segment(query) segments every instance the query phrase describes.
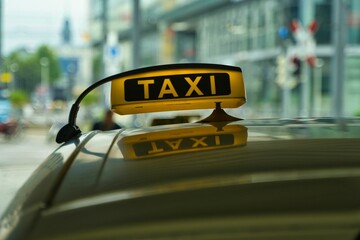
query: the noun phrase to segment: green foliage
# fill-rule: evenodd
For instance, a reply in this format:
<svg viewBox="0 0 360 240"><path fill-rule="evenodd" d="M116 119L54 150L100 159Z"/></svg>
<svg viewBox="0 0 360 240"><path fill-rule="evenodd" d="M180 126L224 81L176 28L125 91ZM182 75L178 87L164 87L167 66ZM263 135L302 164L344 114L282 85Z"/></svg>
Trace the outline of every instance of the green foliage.
<svg viewBox="0 0 360 240"><path fill-rule="evenodd" d="M360 117L360 108L355 114L356 117Z"/></svg>
<svg viewBox="0 0 360 240"><path fill-rule="evenodd" d="M50 47L44 45L40 47L34 52L28 52L24 50L18 50L11 53L5 58L4 63L4 71L8 71L13 72L15 81L15 87L24 91L30 94L41 82L41 68L45 66L41 66L41 59L47 59L46 66L49 70L49 85L50 85L58 80L60 76L60 67L57 55L55 53Z"/></svg>
<svg viewBox="0 0 360 240"><path fill-rule="evenodd" d="M86 96L85 97L81 103L82 105L87 106L98 103L100 100L100 95L98 91L93 91L91 92Z"/></svg>
<svg viewBox="0 0 360 240"><path fill-rule="evenodd" d="M43 45L38 48L34 55L36 63L36 64L41 63L42 59L47 59L49 68L51 70L49 71L50 77L50 83L54 83L60 76L60 67L58 59L58 57L52 49L45 45Z"/></svg>
<svg viewBox="0 0 360 240"><path fill-rule="evenodd" d="M19 90L11 90L9 94L9 99L12 105L15 107L21 108L22 107L28 102L28 96L25 91Z"/></svg>
<svg viewBox="0 0 360 240"><path fill-rule="evenodd" d="M93 75L95 79L95 80L99 80L101 78L102 74L102 60L103 62L101 55L102 54L96 54L93 59L92 64Z"/></svg>

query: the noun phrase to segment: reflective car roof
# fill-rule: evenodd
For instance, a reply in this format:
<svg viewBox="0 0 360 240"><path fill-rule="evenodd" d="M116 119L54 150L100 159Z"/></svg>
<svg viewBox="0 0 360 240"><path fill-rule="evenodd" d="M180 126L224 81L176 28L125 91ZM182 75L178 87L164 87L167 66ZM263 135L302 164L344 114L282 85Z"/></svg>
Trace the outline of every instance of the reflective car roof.
<svg viewBox="0 0 360 240"><path fill-rule="evenodd" d="M245 173L250 172L277 171L294 167L298 170L302 168L335 168L358 163L360 152L359 144L360 138L360 125L348 125L346 130L340 130L338 125L292 123L284 125L256 126L256 122L247 125L247 144L236 146L226 145L221 149L209 150L205 147L199 152L183 152L156 157L150 156L143 159L127 159L121 151L119 144L126 137L166 131L170 129L179 129L186 132L208 124L189 124L173 125L137 130L130 130L106 132L99 132L90 139L80 151L67 174L53 203L58 204L87 196L115 190L141 187L147 185L175 181L184 177L189 178L195 178L215 174L230 174L234 170L239 174L239 169ZM242 121L230 125L243 127L246 122Z"/></svg>
<svg viewBox="0 0 360 240"><path fill-rule="evenodd" d="M281 215L310 213L317 217L323 218L325 214L335 214L359 210L360 195L358 191L360 184L360 125L355 122L344 125L334 124L330 121L302 120L288 121L263 120L259 121L239 121L227 125L191 124L169 125L137 130L122 130L89 134L87 141L80 149L51 202L49 209L45 210L34 233L34 237L59 236L65 232L71 236L75 231L85 238L91 237L87 229L104 227L108 228L151 221L161 221L212 217L260 215L277 216ZM186 140L192 139L192 146L203 148L189 151L186 146L180 151L174 151L161 155L130 158L122 146L131 141L133 137L144 144L153 142L152 150L165 149L160 145L162 141L168 141L167 146L179 149ZM227 143L217 148L209 148L210 143L204 137L210 139L215 134L206 132L210 128L217 132L226 132L217 140L220 144L229 127L237 132ZM352 221L347 227L352 230L350 236L357 233ZM356 215L344 215L340 220L349 219ZM210 200L205 204L204 196ZM240 136L245 142L236 138ZM79 144L74 142L65 145ZM96 214L97 222L93 219Z"/></svg>

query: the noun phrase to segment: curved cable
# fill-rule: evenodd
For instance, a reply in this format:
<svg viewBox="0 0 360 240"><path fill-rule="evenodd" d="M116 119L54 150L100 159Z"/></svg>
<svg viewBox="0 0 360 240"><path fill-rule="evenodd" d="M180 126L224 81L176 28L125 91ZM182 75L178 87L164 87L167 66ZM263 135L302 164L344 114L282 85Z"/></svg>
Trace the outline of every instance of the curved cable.
<svg viewBox="0 0 360 240"><path fill-rule="evenodd" d="M158 70L166 70L186 68L213 68L231 70L242 70L237 67L216 64L202 63L182 63L180 64L172 64L153 66L136 69L124 72L114 75L105 78L98 81L91 85L81 93L72 106L69 114L68 123L60 129L56 137L56 143L62 143L68 141L81 135L81 130L76 124L77 114L80 108L80 104L86 95L96 88L104 84L120 78L122 78L134 74L144 73L146 72Z"/></svg>
<svg viewBox="0 0 360 240"><path fill-rule="evenodd" d="M80 136L81 132L80 128L76 125L76 120L78 112L80 108L80 104L86 95L96 88L104 84L113 80L115 76L111 76L111 77L106 78L99 81L93 84L81 93L72 106L70 110L68 121L68 123L60 129L56 137L56 142L58 143L62 143L70 140L75 137Z"/></svg>

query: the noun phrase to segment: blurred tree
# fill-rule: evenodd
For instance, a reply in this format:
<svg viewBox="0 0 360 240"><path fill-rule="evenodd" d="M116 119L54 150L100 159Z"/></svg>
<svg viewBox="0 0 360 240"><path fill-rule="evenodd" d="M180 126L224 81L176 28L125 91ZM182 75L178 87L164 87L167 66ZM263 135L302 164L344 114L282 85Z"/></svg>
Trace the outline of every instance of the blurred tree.
<svg viewBox="0 0 360 240"><path fill-rule="evenodd" d="M17 108L22 108L28 101L28 96L25 91L21 90L11 90L9 94L9 99L12 105Z"/></svg>
<svg viewBox="0 0 360 240"><path fill-rule="evenodd" d="M97 54L93 57L92 66L92 70L93 70L92 74L94 78L94 81L96 81L102 78L102 64L103 60L101 54Z"/></svg>
<svg viewBox="0 0 360 240"><path fill-rule="evenodd" d="M29 52L23 49L17 50L9 54L5 59L4 70L7 71L13 72L14 78L15 83L13 85L16 89L20 89L25 91L26 93L31 94L35 90L36 86L40 85L41 81L41 59L46 58L49 70L49 84L51 85L59 79L60 75L60 68L58 58L54 51L50 47L43 45L38 48L35 52ZM14 65L16 65L16 70L12 69Z"/></svg>
<svg viewBox="0 0 360 240"><path fill-rule="evenodd" d="M103 61L102 54L100 53L96 53L93 58L92 61L92 68L93 82L95 82L103 78L104 77L103 66Z"/></svg>
<svg viewBox="0 0 360 240"><path fill-rule="evenodd" d="M100 95L98 91L94 90L91 92L86 96L84 98L81 104L85 106L89 106L94 104L98 104L100 101Z"/></svg>
<svg viewBox="0 0 360 240"><path fill-rule="evenodd" d="M356 117L360 117L360 108L355 114Z"/></svg>
<svg viewBox="0 0 360 240"><path fill-rule="evenodd" d="M14 81L13 85L16 89L20 89L30 93L34 90L36 83L39 78L40 74L40 67L34 67L30 60L32 54L22 49L11 53L5 60L5 68L9 68L10 65L15 64L18 66L16 72L14 72ZM11 69L5 69L8 71Z"/></svg>
<svg viewBox="0 0 360 240"><path fill-rule="evenodd" d="M34 65L37 61L38 66L40 64L41 60L45 58L48 60L49 72L50 77L49 75L50 84L55 82L59 79L60 75L60 71L59 58L51 48L45 45L43 45L38 48L35 54L35 61Z"/></svg>

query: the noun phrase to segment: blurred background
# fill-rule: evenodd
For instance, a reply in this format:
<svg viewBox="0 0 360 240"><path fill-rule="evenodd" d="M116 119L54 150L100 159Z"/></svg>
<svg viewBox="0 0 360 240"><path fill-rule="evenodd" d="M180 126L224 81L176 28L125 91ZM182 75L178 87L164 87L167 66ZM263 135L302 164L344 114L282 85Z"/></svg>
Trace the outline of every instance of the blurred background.
<svg viewBox="0 0 360 240"><path fill-rule="evenodd" d="M58 129L66 122L69 108L76 97L88 86L106 76L140 67L160 64L197 62L233 65L242 67L247 93L247 103L241 108L228 111L234 115L244 118L269 118L322 117L347 118L360 117L360 1L356 0L76 0L0 0L0 170L0 213L18 187L31 172L56 146L53 142ZM109 109L108 98L109 85L93 92L82 102L78 122L82 129L90 130L92 122L102 117L104 107ZM148 124L150 116L145 114L132 118L120 117L116 120L124 126L143 126ZM194 112L190 116L201 116L204 112Z"/></svg>

